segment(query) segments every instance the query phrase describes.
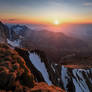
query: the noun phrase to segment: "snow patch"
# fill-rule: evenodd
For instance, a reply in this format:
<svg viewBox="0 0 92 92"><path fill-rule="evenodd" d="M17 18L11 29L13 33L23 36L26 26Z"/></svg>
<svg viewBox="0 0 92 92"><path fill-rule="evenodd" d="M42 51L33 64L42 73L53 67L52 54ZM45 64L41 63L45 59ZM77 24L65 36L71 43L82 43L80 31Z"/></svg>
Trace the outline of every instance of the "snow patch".
<svg viewBox="0 0 92 92"><path fill-rule="evenodd" d="M58 66L58 64L55 64L55 66Z"/></svg>
<svg viewBox="0 0 92 92"><path fill-rule="evenodd" d="M18 33L24 29L20 27L19 27L17 27L13 30L17 33L15 34L20 34Z"/></svg>
<svg viewBox="0 0 92 92"><path fill-rule="evenodd" d="M69 84L69 80L73 82L73 84L75 87L75 91L73 92L90 92L90 90L88 86L87 81L88 80L89 80L91 84L92 82L92 78L88 76L91 74L92 74L92 69L84 70L86 69L72 69L71 72L68 70L69 69L63 66L61 68L61 77L65 90L68 92L67 84L68 86ZM87 79L85 79L86 76ZM85 77L84 75L85 73Z"/></svg>
<svg viewBox="0 0 92 92"><path fill-rule="evenodd" d="M49 85L53 84L52 83L50 79L49 78L49 74L48 73L45 65L44 62L42 62L39 56L35 53L30 53L29 57L32 63L38 71L40 71L44 79L48 84Z"/></svg>
<svg viewBox="0 0 92 92"><path fill-rule="evenodd" d="M54 72L55 72L55 70L52 64L51 65L51 66Z"/></svg>
<svg viewBox="0 0 92 92"><path fill-rule="evenodd" d="M84 70L79 70L81 69L77 70L79 69L74 69L73 71L74 79L73 77L73 82L75 86L76 90L75 92L90 92L85 79L83 76L82 71L88 72Z"/></svg>
<svg viewBox="0 0 92 92"><path fill-rule="evenodd" d="M9 44L14 47L20 47L20 43L21 41L20 40L10 41L8 38L7 40L8 44Z"/></svg>
<svg viewBox="0 0 92 92"><path fill-rule="evenodd" d="M67 69L68 68L66 68L63 66L62 65L61 72L61 79L62 79L65 90L67 90L67 87L66 87L68 83L69 78L70 79L67 73L68 72Z"/></svg>

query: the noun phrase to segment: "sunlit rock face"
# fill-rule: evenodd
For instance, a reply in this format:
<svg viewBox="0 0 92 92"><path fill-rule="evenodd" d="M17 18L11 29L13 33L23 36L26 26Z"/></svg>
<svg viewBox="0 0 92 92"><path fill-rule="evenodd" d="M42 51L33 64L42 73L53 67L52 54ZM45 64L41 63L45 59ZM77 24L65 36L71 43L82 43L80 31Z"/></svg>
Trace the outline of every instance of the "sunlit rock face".
<svg viewBox="0 0 92 92"><path fill-rule="evenodd" d="M40 92L38 91L43 92L66 92L60 88L57 87L53 85L52 86L48 86L48 84L42 82L40 83L35 82L34 77L30 69L28 68L26 63L30 61L26 61L25 63L25 60L13 49L15 48L10 48L9 46L4 44L0 44L0 92Z"/></svg>

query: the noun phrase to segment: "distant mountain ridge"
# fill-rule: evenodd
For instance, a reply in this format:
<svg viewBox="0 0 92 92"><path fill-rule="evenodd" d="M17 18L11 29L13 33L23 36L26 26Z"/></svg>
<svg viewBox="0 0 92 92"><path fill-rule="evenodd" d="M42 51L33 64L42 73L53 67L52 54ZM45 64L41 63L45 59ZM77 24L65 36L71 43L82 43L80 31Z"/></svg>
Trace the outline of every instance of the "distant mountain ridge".
<svg viewBox="0 0 92 92"><path fill-rule="evenodd" d="M77 39L73 37L66 36L64 33L60 32L53 32L44 30L40 31L33 30L24 25L19 25L15 24L17 25L11 24L13 25L6 25L8 29L6 33L4 32L6 36L7 43L15 47L18 46L16 47L20 47L29 49L33 48L32 49L38 48L46 53L46 54L50 61L57 62L57 60L60 64L61 62L61 58L64 56L66 56L72 53L73 53L77 54L75 53L85 52L86 54L86 51L91 51L91 49L90 49L88 44L86 42L79 39Z"/></svg>
<svg viewBox="0 0 92 92"><path fill-rule="evenodd" d="M84 42L78 39L74 39L65 35L62 33L57 33L45 31L46 32L42 31L37 32L32 30L27 30L24 36L23 34L21 39L20 35L21 37L20 33L21 29L20 31L18 27L18 35L13 29L14 38L13 40L9 38L9 34L10 30L9 27L6 31L5 27L6 28L4 25L3 27L1 22L1 27L0 32L5 35L0 38L2 43L2 41L7 44L9 44L10 47L8 47L5 45L1 45L1 53L4 52L3 54L5 55L5 59L4 58L4 56L2 59L2 53L1 55L2 61L3 59L6 61L7 61L7 55L5 52L4 48L7 48L8 51L7 53L11 55L16 55L15 54L11 54L13 52L10 50L8 50L11 47L11 48L15 49L18 55L22 57L25 61L26 68L23 69L25 69L28 67L34 76L34 80L37 82L44 82L48 84L48 85L45 84L39 84L41 83L35 84L33 91L34 89L38 87L38 88L36 91L40 89L41 90L42 90L41 86L43 85L47 88L44 90L48 89L48 86L53 84L62 88L67 92L91 92L92 90L92 71L91 67L92 67L92 61L91 63L92 58L91 53L86 53L86 55L83 51L81 55L81 51L87 50L88 52L88 45ZM49 92L57 92L57 90L61 90L59 91L62 92L61 89L51 86L49 86L52 90ZM29 76L24 76L22 80L26 82L24 83L28 83L28 86L31 86L29 82L25 81L25 78ZM16 58L13 56L14 60L13 61L17 59L20 60L19 58ZM91 65L90 67L86 67L89 63ZM4 72L6 73L6 68L2 68L5 70ZM18 78L22 75L21 72ZM16 84L19 88L20 87L18 82L18 85ZM22 49L23 46L24 47L27 49ZM71 68L69 68L69 66L74 66ZM24 86L21 86L21 88L25 88ZM28 88L25 89L27 90L31 90ZM80 67L80 65L84 66L84 67ZM8 59L11 60L10 56ZM3 39L4 39L6 40L4 42ZM56 62L53 60L56 59ZM61 63L58 61L61 60ZM77 66L78 66L78 68L74 67ZM20 41L19 44L18 43L18 41ZM61 50L60 49L60 47L62 47ZM72 51L76 51L76 53L74 52ZM32 81L30 80L32 82L34 81L32 79ZM16 29L16 28L17 27L13 28ZM20 47L22 47L21 48L17 48ZM60 56L60 57L57 56L61 55ZM2 65L1 62L0 65ZM9 70L11 68L7 69ZM51 58L52 58L54 59L50 59ZM68 62L66 61L69 60ZM4 67L6 64L5 62L5 64ZM22 69L21 71L23 72ZM5 75L4 77L6 78ZM22 27L21 25L20 27ZM17 43L18 45L16 45ZM62 49L63 47L63 51ZM58 48L59 50L57 50ZM7 66L9 67L11 66ZM2 73L1 71L0 73ZM3 78L2 76L1 78ZM34 83L30 83L32 84Z"/></svg>

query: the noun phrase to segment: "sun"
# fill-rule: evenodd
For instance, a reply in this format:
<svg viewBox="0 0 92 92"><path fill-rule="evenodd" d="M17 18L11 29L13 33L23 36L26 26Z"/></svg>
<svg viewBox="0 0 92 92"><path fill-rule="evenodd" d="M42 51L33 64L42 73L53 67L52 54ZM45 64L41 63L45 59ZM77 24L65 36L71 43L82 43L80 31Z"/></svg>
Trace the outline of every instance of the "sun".
<svg viewBox="0 0 92 92"><path fill-rule="evenodd" d="M57 20L55 20L54 23L55 25L59 25L61 23Z"/></svg>

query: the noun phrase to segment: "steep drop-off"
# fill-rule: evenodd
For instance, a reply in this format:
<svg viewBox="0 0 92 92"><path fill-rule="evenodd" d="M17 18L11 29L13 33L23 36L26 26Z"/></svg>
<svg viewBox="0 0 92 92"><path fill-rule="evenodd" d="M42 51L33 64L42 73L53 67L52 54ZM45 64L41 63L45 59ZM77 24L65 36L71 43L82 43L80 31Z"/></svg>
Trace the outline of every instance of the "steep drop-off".
<svg viewBox="0 0 92 92"><path fill-rule="evenodd" d="M32 74L30 69L27 67L26 62L29 62L27 61L25 62L23 58L21 56L20 57L18 53L7 45L3 44L0 44L0 92L65 92L59 88L54 86L55 85L50 86L49 87L46 83L42 82L39 83L35 82L33 74Z"/></svg>

